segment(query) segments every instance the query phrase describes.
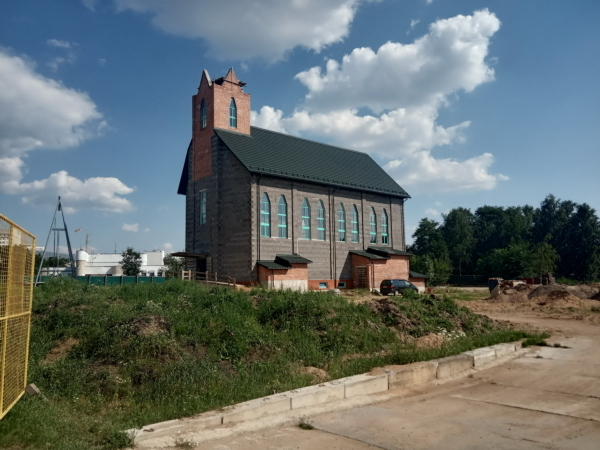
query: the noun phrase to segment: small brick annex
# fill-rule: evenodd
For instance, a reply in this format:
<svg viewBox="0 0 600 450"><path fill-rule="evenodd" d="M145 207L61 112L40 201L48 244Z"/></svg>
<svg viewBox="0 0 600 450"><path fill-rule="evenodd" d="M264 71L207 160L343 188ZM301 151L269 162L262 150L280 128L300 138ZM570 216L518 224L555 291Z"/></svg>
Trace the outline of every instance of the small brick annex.
<svg viewBox="0 0 600 450"><path fill-rule="evenodd" d="M353 278L349 280L308 280L308 264L312 263L299 255L278 255L275 261L258 261L258 275L260 284L266 287L275 289L314 290L337 288L355 288L378 289L382 281L386 279L405 279L410 281L421 291L425 290L425 276L409 271L409 253L389 248L370 248L366 251L351 251L352 272ZM288 258L305 259L304 263L290 263Z"/></svg>

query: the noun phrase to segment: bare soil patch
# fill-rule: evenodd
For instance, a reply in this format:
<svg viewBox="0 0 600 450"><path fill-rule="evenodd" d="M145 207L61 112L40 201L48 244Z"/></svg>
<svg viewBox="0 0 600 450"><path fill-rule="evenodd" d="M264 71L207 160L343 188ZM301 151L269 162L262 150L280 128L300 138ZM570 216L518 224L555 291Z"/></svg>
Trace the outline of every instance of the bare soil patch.
<svg viewBox="0 0 600 450"><path fill-rule="evenodd" d="M65 357L72 349L81 342L79 340L71 337L61 342L55 347L50 350L43 361L41 363L42 366L46 366L51 364Z"/></svg>
<svg viewBox="0 0 600 450"><path fill-rule="evenodd" d="M569 286L558 284L536 286L507 283L494 289L489 298L479 301L459 301L460 305L465 306L478 313L506 313L525 314L556 319L582 320L593 324L600 325L600 303L597 299L600 295L600 289L597 284Z"/></svg>

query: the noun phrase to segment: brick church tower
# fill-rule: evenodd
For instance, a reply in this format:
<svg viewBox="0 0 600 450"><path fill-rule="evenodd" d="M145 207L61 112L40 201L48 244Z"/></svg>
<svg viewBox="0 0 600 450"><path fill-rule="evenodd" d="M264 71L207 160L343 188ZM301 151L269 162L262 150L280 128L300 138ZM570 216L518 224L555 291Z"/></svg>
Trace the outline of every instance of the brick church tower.
<svg viewBox="0 0 600 450"><path fill-rule="evenodd" d="M212 151L211 140L214 134L214 129L218 128L250 135L250 95L242 91L245 84L237 79L232 67L225 76L211 81L207 70L203 71L197 94L192 97L193 116L192 129L193 181L212 175Z"/></svg>

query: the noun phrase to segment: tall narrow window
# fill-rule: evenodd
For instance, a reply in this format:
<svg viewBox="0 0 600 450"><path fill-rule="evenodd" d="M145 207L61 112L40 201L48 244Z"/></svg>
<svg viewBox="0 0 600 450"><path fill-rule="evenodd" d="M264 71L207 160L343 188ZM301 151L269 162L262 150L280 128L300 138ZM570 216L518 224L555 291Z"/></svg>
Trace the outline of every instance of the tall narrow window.
<svg viewBox="0 0 600 450"><path fill-rule="evenodd" d="M271 237L270 207L270 201L267 193L264 193L261 198L260 209L260 233L261 237Z"/></svg>
<svg viewBox="0 0 600 450"><path fill-rule="evenodd" d="M338 234L338 241L342 242L346 242L346 219L345 208L341 202L337 211Z"/></svg>
<svg viewBox="0 0 600 450"><path fill-rule="evenodd" d="M310 205L307 199L305 198L302 204L301 215L302 239L311 239L311 214Z"/></svg>
<svg viewBox="0 0 600 450"><path fill-rule="evenodd" d="M233 97L232 97L230 101L229 112L229 123L230 127L235 128L237 128L237 109L235 101Z"/></svg>
<svg viewBox="0 0 600 450"><path fill-rule="evenodd" d="M388 217L387 212L384 208L383 210L382 217L382 222L381 238L382 244L386 244L385 245L389 244L388 233Z"/></svg>
<svg viewBox="0 0 600 450"><path fill-rule="evenodd" d="M358 211L356 205L353 205L351 216L352 231L352 242L354 243L358 243L360 238L359 237L359 218Z"/></svg>
<svg viewBox="0 0 600 450"><path fill-rule="evenodd" d="M377 218L376 213L373 207L371 208L370 219L370 243L374 244L377 243Z"/></svg>
<svg viewBox="0 0 600 450"><path fill-rule="evenodd" d="M279 199L278 206L278 238L288 238L287 223L287 203L285 199L284 195L281 195Z"/></svg>
<svg viewBox="0 0 600 450"><path fill-rule="evenodd" d="M326 240L325 216L325 211L323 203L320 199L317 205L317 239L322 241Z"/></svg>
<svg viewBox="0 0 600 450"><path fill-rule="evenodd" d="M204 190L200 192L200 224L206 224L207 208L207 201L206 190Z"/></svg>
<svg viewBox="0 0 600 450"><path fill-rule="evenodd" d="M200 107L200 128L206 128L207 124L207 116L206 103L204 99L202 99Z"/></svg>

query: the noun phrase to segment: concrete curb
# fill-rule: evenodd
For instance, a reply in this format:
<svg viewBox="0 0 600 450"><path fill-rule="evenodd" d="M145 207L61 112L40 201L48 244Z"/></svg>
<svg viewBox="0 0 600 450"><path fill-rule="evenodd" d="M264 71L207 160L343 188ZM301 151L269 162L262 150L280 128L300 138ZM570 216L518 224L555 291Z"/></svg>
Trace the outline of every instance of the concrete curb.
<svg viewBox="0 0 600 450"><path fill-rule="evenodd" d="M316 406L353 397L387 392L388 390L418 385L457 377L475 368L486 366L497 359L503 359L521 349L521 342L517 342L481 348L444 358L398 366L388 366L368 374L362 374L252 400L187 418L172 420L145 426L140 429L128 430L128 434L132 436L136 445L150 439L206 429L213 429L312 406Z"/></svg>

